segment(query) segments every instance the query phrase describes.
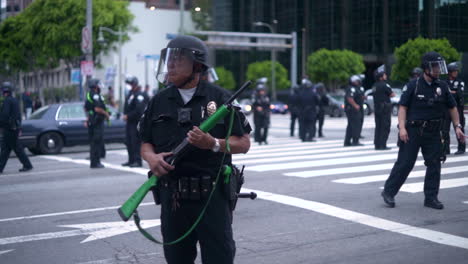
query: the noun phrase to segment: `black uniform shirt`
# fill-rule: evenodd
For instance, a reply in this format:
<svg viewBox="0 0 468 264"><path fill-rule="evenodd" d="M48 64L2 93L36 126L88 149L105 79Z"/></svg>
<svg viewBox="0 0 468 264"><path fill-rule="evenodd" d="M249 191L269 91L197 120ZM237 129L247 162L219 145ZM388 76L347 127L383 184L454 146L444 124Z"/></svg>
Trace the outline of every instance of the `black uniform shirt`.
<svg viewBox="0 0 468 264"><path fill-rule="evenodd" d="M104 98L98 93L96 93L91 91L87 93L87 96L84 108L86 108L85 109L89 115L89 120L91 125L98 124L100 124L104 122L105 117L103 114L97 113L94 110L95 107L98 107L104 109L102 110L106 110L106 106L104 102Z"/></svg>
<svg viewBox="0 0 468 264"><path fill-rule="evenodd" d="M383 81L378 81L375 85L373 92L374 104L375 106L384 103L391 103L390 96L393 92L390 86L390 85Z"/></svg>
<svg viewBox="0 0 468 264"><path fill-rule="evenodd" d="M352 107L348 101L347 99L349 98L353 98L357 105L363 106L363 95L360 90L360 87L356 87L351 85L346 88L345 101L346 108Z"/></svg>
<svg viewBox="0 0 468 264"><path fill-rule="evenodd" d="M464 87L465 83L461 80L457 78L458 79L452 80L447 80L450 90L456 92L455 94L452 94L458 106L464 106Z"/></svg>
<svg viewBox="0 0 468 264"><path fill-rule="evenodd" d="M15 98L10 95L4 98L0 114L0 127L10 129L15 129L21 126L21 115L18 102Z"/></svg>
<svg viewBox="0 0 468 264"><path fill-rule="evenodd" d="M127 115L127 122L137 124L140 119L144 111L147 104L148 99L144 93L140 91L131 91L128 95L125 101L124 110L124 114Z"/></svg>
<svg viewBox="0 0 468 264"><path fill-rule="evenodd" d="M435 120L444 118L444 116L448 108L452 108L456 106L456 103L453 97L450 93L447 83L443 81L437 80L429 84L422 77L415 80L412 80L406 85L403 88L399 104L408 107L407 114L407 120L413 121L416 120Z"/></svg>
<svg viewBox="0 0 468 264"><path fill-rule="evenodd" d="M172 86L165 89L160 92L151 99L140 122L140 134L143 142L153 144L156 153L167 152L171 151L186 138L187 133L195 126L199 126L206 119L230 97L227 91L219 87L203 81L198 86L191 100L184 104L179 92L176 88ZM181 159L176 165L176 169L169 174L177 177L184 176L199 176L208 175L215 177L220 165L223 154L222 152L215 153L210 150L194 149ZM231 135L240 136L250 133L251 127L243 114L236 112L233 124ZM224 119L219 121L209 133L216 138L225 138L227 134L229 125L230 114ZM224 164L231 163L231 155L226 154ZM183 116L187 116L187 110L190 121L183 123Z"/></svg>
<svg viewBox="0 0 468 264"><path fill-rule="evenodd" d="M254 102L253 102L252 106L254 113L254 114L258 115L259 114L263 116L268 116L269 112L271 111L270 106L270 100L269 98L266 94L264 95L257 94L254 98ZM257 107L261 107L262 109L260 112L259 110L258 112Z"/></svg>

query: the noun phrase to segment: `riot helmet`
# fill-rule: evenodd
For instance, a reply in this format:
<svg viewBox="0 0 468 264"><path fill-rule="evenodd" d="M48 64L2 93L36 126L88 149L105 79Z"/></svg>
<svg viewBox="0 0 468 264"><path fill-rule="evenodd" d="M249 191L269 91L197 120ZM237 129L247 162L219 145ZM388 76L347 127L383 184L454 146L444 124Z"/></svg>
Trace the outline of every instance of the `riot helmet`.
<svg viewBox="0 0 468 264"><path fill-rule="evenodd" d="M133 76L127 76L125 80L125 83L130 85L131 87L132 85L132 89L134 86L138 86L138 81L137 77Z"/></svg>
<svg viewBox="0 0 468 264"><path fill-rule="evenodd" d="M13 86L11 82L3 82L1 86L2 93L11 93L13 89Z"/></svg>
<svg viewBox="0 0 468 264"><path fill-rule="evenodd" d="M457 62L453 62L449 64L448 63L447 68L448 72L460 71L459 70L459 66Z"/></svg>
<svg viewBox="0 0 468 264"><path fill-rule="evenodd" d="M194 73L203 73L210 67L208 63L208 49L204 42L194 36L179 35L168 43L167 47L161 50L161 54L159 63L156 74L157 80L165 84L171 83L179 87L181 87L188 83L194 79Z"/></svg>
<svg viewBox="0 0 468 264"><path fill-rule="evenodd" d="M374 73L375 75L375 79L378 80L379 80L386 75L386 68L384 64L382 64L382 65L378 67Z"/></svg>
<svg viewBox="0 0 468 264"><path fill-rule="evenodd" d="M100 90L104 89L104 85L102 83L99 79L93 78L94 79L90 79L87 84L88 85L88 89L92 90L92 89L96 88L96 89Z"/></svg>
<svg viewBox="0 0 468 264"><path fill-rule="evenodd" d="M412 71L411 73L413 78L417 78L421 76L423 72L423 70L419 67L415 67Z"/></svg>
<svg viewBox="0 0 468 264"><path fill-rule="evenodd" d="M349 80L349 81L351 85L360 86L361 84L361 78L357 75L352 75Z"/></svg>
<svg viewBox="0 0 468 264"><path fill-rule="evenodd" d="M433 51L425 53L422 57L422 59L421 66L425 74L433 80L438 79L441 73L442 74L446 74L448 73L445 61L443 57L438 53Z"/></svg>

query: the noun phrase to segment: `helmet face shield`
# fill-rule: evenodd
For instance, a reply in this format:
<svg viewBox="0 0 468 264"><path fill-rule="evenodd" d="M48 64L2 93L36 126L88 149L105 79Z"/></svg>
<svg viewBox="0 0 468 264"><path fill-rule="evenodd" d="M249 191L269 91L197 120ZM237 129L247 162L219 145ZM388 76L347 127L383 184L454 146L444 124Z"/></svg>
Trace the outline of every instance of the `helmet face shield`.
<svg viewBox="0 0 468 264"><path fill-rule="evenodd" d="M193 70L194 60L195 60L194 55L190 50L182 48L166 48L161 51L160 61L156 73L156 77L158 81L166 85L170 83L177 85L184 82L187 78L191 76Z"/></svg>
<svg viewBox="0 0 468 264"><path fill-rule="evenodd" d="M445 60L440 60L438 61L429 61L428 64L429 70L432 75L434 75L447 74L448 72Z"/></svg>

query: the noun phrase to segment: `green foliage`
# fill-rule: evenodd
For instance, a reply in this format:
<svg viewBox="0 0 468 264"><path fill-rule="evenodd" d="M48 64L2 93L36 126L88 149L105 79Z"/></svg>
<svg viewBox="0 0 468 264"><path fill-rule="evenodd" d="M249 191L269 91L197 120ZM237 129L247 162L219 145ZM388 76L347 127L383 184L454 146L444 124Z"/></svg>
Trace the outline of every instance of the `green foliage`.
<svg viewBox="0 0 468 264"><path fill-rule="evenodd" d="M273 62L269 61L264 61L252 63L248 65L247 71L246 75L248 80L250 80L254 82L258 79L264 77L268 77L268 84L267 82L268 87L271 87L271 63ZM285 67L276 61L275 64L275 74L276 90L284 90L289 89L291 84L288 77L288 72Z"/></svg>
<svg viewBox="0 0 468 264"><path fill-rule="evenodd" d="M435 51L439 53L443 56L447 63L460 60L461 56L457 51L450 43L447 39L427 39L420 37L410 40L395 49L395 54L396 62L392 68L391 78L394 80L407 81L411 71L416 67L420 67L421 63L421 58L424 53L431 51Z"/></svg>
<svg viewBox="0 0 468 264"><path fill-rule="evenodd" d="M350 75L362 73L365 69L363 58L360 54L347 50L335 50L321 49L308 56L307 63L307 73L313 82L322 82L326 84L326 86L335 89L337 85L344 84L348 82Z"/></svg>
<svg viewBox="0 0 468 264"><path fill-rule="evenodd" d="M75 86L64 86L66 87L58 88L45 88L44 91L44 101L47 103L56 103L57 99L61 102L68 102L78 100L78 96L77 87Z"/></svg>
<svg viewBox="0 0 468 264"><path fill-rule="evenodd" d="M216 67L215 69L219 79L216 83L218 85L226 89L231 90L235 90L236 86L236 82L234 79L233 73L223 67Z"/></svg>
<svg viewBox="0 0 468 264"><path fill-rule="evenodd" d="M12 71L30 71L37 69L54 68L63 60L69 66L78 66L82 55L81 46L81 32L86 22L86 1L82 0L36 0L17 16L8 18L0 26L0 67L7 64ZM108 34L105 35L107 42L101 45L97 41L99 26L107 27L117 31L120 27L124 31L137 31L131 24L133 16L127 9L128 1L102 0L94 0L93 5L93 54L97 56L100 52L109 50L119 37ZM128 36L124 36L124 40L128 40Z"/></svg>
<svg viewBox="0 0 468 264"><path fill-rule="evenodd" d="M212 20L211 16L212 10L212 0L196 0L192 5L195 7L199 7L202 9L201 10L197 12L193 7L191 10L191 16L197 30L211 30L212 28Z"/></svg>

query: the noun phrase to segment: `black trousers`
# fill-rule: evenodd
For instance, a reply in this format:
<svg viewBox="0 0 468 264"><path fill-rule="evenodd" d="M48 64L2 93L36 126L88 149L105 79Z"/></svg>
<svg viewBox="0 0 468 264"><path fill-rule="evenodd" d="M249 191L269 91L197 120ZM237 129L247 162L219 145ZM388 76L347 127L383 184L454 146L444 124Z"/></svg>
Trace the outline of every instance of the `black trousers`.
<svg viewBox="0 0 468 264"><path fill-rule="evenodd" d="M302 134L302 140L305 141L312 141L313 137L314 138L316 131L316 118L310 117L304 119L301 128L304 131L300 134ZM315 116L317 115L312 115Z"/></svg>
<svg viewBox="0 0 468 264"><path fill-rule="evenodd" d="M137 128L137 123L131 123L127 122L126 127L126 140L125 144L126 144L128 155L128 162L131 163L137 163L141 164L143 162L142 161L140 153L141 145L141 141Z"/></svg>
<svg viewBox="0 0 468 264"><path fill-rule="evenodd" d="M376 149L382 149L387 147L387 141L389 136L391 124L391 112L389 111L376 111L374 116L375 120L376 128L375 126L374 140L374 144Z"/></svg>
<svg viewBox="0 0 468 264"><path fill-rule="evenodd" d="M348 123L347 125L344 143L344 145L349 145L358 144L361 131L362 128L361 115L360 111L353 108L354 109L348 109L346 112L347 119Z"/></svg>
<svg viewBox="0 0 468 264"><path fill-rule="evenodd" d="M0 161L0 172L2 172L5 167L11 152L13 150L20 161L25 168L32 168L32 165L29 159L24 152L24 148L21 143L18 139L19 135L19 130L3 129L3 140L1 144Z"/></svg>
<svg viewBox="0 0 468 264"><path fill-rule="evenodd" d="M298 121L299 115L297 113L293 112L291 112L291 116L290 131L290 136L294 136L295 129L295 125L297 119Z"/></svg>
<svg viewBox="0 0 468 264"><path fill-rule="evenodd" d="M318 120L318 135L319 137L323 136L323 127L325 115L325 112L322 110L320 110L317 115L317 119L316 123ZM314 131L314 135L315 137L315 133Z"/></svg>
<svg viewBox="0 0 468 264"><path fill-rule="evenodd" d="M446 119L444 123L444 138L446 143L445 146L445 153L449 154L450 152L450 133L452 122L451 123L451 118L449 114L446 114ZM460 123L462 126L462 130L464 133L465 121L466 121L463 112L464 108L462 105L461 107L457 107L459 118ZM462 142L457 138L458 144L458 150L463 151L467 150L466 149L466 144Z"/></svg>
<svg viewBox="0 0 468 264"><path fill-rule="evenodd" d="M102 151L103 151L104 140L103 139L104 131L104 127L103 123L94 124L88 127L88 133L90 144L90 165L93 166L100 164L100 159L103 155Z"/></svg>
<svg viewBox="0 0 468 264"><path fill-rule="evenodd" d="M259 143L268 141L267 140L268 134L269 120L269 116L258 115L254 117L254 127L255 125L254 138L255 142L259 142Z"/></svg>
<svg viewBox="0 0 468 264"><path fill-rule="evenodd" d="M174 245L164 246L164 254L168 264L193 264L197 256L197 250L196 245L198 241L200 245L202 262L203 264L230 264L234 263L235 249L235 243L233 239L232 224L232 212L229 207L229 204L222 191L219 184L203 217L196 228L192 232L189 236ZM170 242L179 238L187 232L199 216L201 211L207 200L192 201L186 200L179 201L179 206L174 211L173 204L173 192L170 188L161 186L160 190L161 206L161 228L164 242Z"/></svg>
<svg viewBox="0 0 468 264"><path fill-rule="evenodd" d="M424 163L427 168L426 170L424 186L424 192L426 199L437 198L440 184L441 166L440 157L442 153L442 145L440 135L440 128L426 129L425 128L421 134L421 127L406 127L409 137L408 143L400 142L400 146L397 160L392 169L390 175L385 184L384 191L391 196L395 196L406 180L409 174L413 168L417 158L418 153L420 149L424 158Z"/></svg>

